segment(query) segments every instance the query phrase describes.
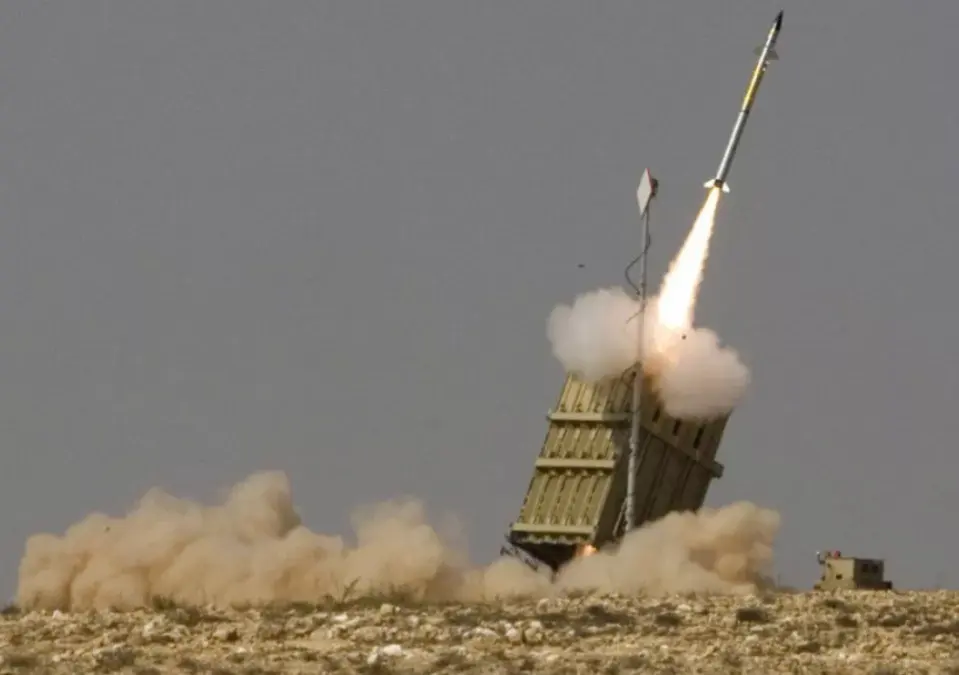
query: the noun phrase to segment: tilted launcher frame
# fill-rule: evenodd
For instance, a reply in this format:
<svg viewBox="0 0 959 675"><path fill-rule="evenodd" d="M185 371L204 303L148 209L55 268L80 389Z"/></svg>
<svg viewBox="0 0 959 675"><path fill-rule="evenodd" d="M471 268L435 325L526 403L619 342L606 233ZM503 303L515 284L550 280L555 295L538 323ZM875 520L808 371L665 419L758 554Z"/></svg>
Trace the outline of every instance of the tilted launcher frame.
<svg viewBox="0 0 959 675"><path fill-rule="evenodd" d="M549 428L517 519L511 524L502 553L517 556L535 567L547 566L555 571L589 546L598 548L621 537L627 527L625 511L633 385L636 369L629 370L623 376L593 384L568 375L555 409L548 414ZM672 511L696 511L702 507L711 481L722 476L724 467L715 458L729 415L708 421L674 419L665 413L647 378L644 384L636 477L636 526L658 519Z"/></svg>

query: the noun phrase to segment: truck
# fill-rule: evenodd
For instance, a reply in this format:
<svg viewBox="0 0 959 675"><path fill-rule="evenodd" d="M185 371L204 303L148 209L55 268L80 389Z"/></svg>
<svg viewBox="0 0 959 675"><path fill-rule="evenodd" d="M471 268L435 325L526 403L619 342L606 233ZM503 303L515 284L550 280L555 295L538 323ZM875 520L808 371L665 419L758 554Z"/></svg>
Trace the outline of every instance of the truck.
<svg viewBox="0 0 959 675"><path fill-rule="evenodd" d="M635 487L636 526L656 520L673 511L697 511L702 507L712 480L722 478L724 467L716 457L730 414L709 420L683 420L667 414L650 380L635 366L619 377L589 383L572 374L566 376L556 407L548 412L548 428L517 518L510 524L501 553L521 559L535 569L555 573L576 556L588 554L623 537L627 526L626 498L634 377L643 377Z"/></svg>
<svg viewBox="0 0 959 675"><path fill-rule="evenodd" d="M885 568L883 559L845 556L838 550L829 550L824 552L817 552L817 561L820 567L820 578L814 585L814 590L820 591L841 590L891 590L893 586L892 582L885 579Z"/></svg>

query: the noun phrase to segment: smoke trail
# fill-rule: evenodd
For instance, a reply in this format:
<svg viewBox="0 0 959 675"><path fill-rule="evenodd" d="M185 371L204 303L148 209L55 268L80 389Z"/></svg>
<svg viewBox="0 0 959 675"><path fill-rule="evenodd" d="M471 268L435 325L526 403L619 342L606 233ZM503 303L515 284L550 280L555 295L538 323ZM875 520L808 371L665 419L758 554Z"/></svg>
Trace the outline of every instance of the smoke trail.
<svg viewBox="0 0 959 675"><path fill-rule="evenodd" d="M664 278L658 301L659 325L678 335L692 327L696 301L704 270L715 220L716 211L721 193L717 187L709 191L706 201L701 209L687 238Z"/></svg>
<svg viewBox="0 0 959 675"><path fill-rule="evenodd" d="M235 486L222 504L206 506L152 490L123 518L93 513L60 535L40 534L29 538L20 566L17 599L22 608L71 610L148 608L158 596L183 604L222 606L296 601L315 602L353 590L354 597L403 590L425 601L489 601L507 596L546 597L574 588L627 593L693 592L736 593L756 587L771 562L771 548L779 523L778 513L743 503L695 514L674 514L627 535L617 550L575 561L553 581L511 558L501 558L489 566L474 568L426 519L422 504L413 500L386 503L359 512L355 520L356 543L350 546L340 537L315 533L304 527L293 508L289 480L280 472L257 473Z"/></svg>

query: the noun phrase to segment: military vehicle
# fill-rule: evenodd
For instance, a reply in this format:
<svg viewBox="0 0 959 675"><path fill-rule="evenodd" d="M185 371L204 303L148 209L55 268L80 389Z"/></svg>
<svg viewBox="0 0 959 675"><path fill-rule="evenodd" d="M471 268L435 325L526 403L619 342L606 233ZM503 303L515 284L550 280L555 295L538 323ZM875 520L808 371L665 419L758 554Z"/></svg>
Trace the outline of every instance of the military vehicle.
<svg viewBox="0 0 959 675"><path fill-rule="evenodd" d="M501 554L516 556L535 568L556 571L575 556L589 553L621 537L626 529L626 497L633 386L636 369L630 369L623 376L592 384L568 375L555 409L548 413L549 427L518 517L510 526ZM705 422L672 418L664 412L660 401L644 377L635 484L636 526L661 518L671 511L694 511L702 508L711 480L722 477L723 467L715 458L729 415Z"/></svg>
<svg viewBox="0 0 959 675"><path fill-rule="evenodd" d="M852 590L856 589L887 590L892 589L892 582L884 580L884 561L880 559L871 559L843 556L840 551L817 552L817 561L821 568L820 580L814 584L814 590Z"/></svg>

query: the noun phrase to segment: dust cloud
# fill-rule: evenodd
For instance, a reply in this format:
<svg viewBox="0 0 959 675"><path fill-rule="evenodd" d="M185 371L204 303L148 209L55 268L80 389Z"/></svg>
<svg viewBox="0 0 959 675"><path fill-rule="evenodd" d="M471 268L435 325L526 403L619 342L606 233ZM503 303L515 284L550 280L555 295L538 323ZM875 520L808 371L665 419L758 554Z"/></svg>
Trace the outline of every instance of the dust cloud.
<svg viewBox="0 0 959 675"><path fill-rule="evenodd" d="M185 605L228 606L367 597L401 590L425 602L484 602L510 597L542 598L574 590L649 594L677 592L737 593L755 591L772 559L772 544L779 525L778 513L741 502L721 509L671 515L627 535L617 548L573 561L552 579L511 558L501 558L486 567L473 567L448 537L429 523L422 504L414 500L387 502L360 510L354 518L355 544L349 545L341 537L314 533L305 527L293 507L291 486L285 473L263 471L237 484L221 504L207 506L151 489L123 518L93 513L61 535L39 534L29 538L20 566L17 602L23 608L72 610L149 608L158 597Z"/></svg>
<svg viewBox="0 0 959 675"><path fill-rule="evenodd" d="M666 412L673 417L710 419L727 413L739 403L750 382L750 373L735 350L721 344L718 335L708 328L696 327L681 331L666 326L659 318L659 301L651 297L643 314L641 302L620 287L612 287L581 294L571 305L559 304L549 316L547 332L554 354L567 371L589 382L618 377L637 363L642 363L644 371L651 376ZM640 330L644 338L640 349Z"/></svg>
<svg viewBox="0 0 959 675"><path fill-rule="evenodd" d="M780 524L779 513L745 502L738 502L719 509L704 508L697 512L674 512L626 535L616 547L574 560L558 574L557 584L565 589L588 590L604 593L637 594L712 593L747 594L768 583L766 573L772 564L774 539Z"/></svg>

